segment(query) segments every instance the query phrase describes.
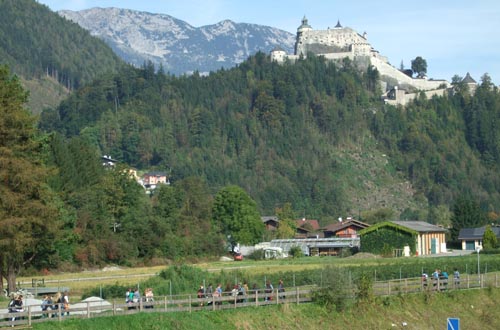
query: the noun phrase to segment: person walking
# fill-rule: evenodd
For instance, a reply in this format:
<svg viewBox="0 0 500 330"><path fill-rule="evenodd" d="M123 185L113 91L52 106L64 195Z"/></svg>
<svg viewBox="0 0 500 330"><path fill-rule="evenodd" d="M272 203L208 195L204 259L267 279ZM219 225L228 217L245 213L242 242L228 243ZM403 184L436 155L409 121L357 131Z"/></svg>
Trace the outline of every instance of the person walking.
<svg viewBox="0 0 500 330"><path fill-rule="evenodd" d="M66 291L63 296L62 298L63 308L62 316L64 316L64 312L66 312L66 315L69 316L70 312L69 313L70 308L69 295L70 294Z"/></svg>
<svg viewBox="0 0 500 330"><path fill-rule="evenodd" d="M283 294L285 291L284 284L282 279L280 279L278 284L278 288L279 298L281 299L285 299L285 295Z"/></svg>
<svg viewBox="0 0 500 330"><path fill-rule="evenodd" d="M269 279L268 281L267 279L265 289L265 301L270 301L272 300L272 296L274 289L272 284Z"/></svg>
<svg viewBox="0 0 500 330"><path fill-rule="evenodd" d="M23 297L20 293L19 295L13 295L11 296L12 298L8 305L9 309L9 313L15 313L24 312L23 303ZM15 316L14 315L11 319L12 323L13 322L15 321L17 317ZM13 327L15 326L13 325L12 325Z"/></svg>
<svg viewBox="0 0 500 330"><path fill-rule="evenodd" d="M457 289L460 285L460 274L457 268L455 268L454 271L453 276L454 274L454 285Z"/></svg>

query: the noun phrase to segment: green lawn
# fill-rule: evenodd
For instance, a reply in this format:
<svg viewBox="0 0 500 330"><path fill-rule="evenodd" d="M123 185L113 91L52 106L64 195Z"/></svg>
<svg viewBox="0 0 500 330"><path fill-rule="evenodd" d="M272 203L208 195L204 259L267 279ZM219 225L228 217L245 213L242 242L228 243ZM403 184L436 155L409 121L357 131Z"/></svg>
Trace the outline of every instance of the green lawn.
<svg viewBox="0 0 500 330"><path fill-rule="evenodd" d="M33 329L83 329L188 329L192 330L257 329L279 329L283 330L294 329L376 329L446 329L447 317L460 318L461 329L474 330L496 330L500 328L500 289L485 289L443 293L422 293L404 296L381 297L371 301L353 305L345 311L340 313L312 303L298 306L293 304L243 308L231 310L217 311L165 313L143 313L135 315L87 319L71 319L60 322L50 322L34 325ZM408 325L403 327L404 322Z"/></svg>

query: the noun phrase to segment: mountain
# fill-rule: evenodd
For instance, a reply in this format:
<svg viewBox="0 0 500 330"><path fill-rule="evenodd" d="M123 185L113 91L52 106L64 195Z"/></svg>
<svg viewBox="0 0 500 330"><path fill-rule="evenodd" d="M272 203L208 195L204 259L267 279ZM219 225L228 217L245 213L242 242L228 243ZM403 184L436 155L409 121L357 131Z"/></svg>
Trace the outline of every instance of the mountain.
<svg viewBox="0 0 500 330"><path fill-rule="evenodd" d="M46 7L33 0L0 0L0 64L8 65L13 72L22 78L24 87L31 91L30 108L33 112L38 112L46 106L55 106L68 92L90 81L105 72L113 72L124 63L105 43L77 25L63 18Z"/></svg>
<svg viewBox="0 0 500 330"><path fill-rule="evenodd" d="M293 49L295 38L293 34L273 27L243 23L236 23L229 20L225 20L213 25L194 27L183 21L164 14L156 14L125 9L113 8L93 8L88 10L76 11L65 10L57 12L62 16L78 24L82 27L103 40L124 60L136 66L140 66L146 61L151 61L158 68L161 63L165 71L174 74L190 73L194 71L203 72L215 71L223 67L230 68L240 63L250 56L258 51L269 53L274 47L278 46L290 53Z"/></svg>

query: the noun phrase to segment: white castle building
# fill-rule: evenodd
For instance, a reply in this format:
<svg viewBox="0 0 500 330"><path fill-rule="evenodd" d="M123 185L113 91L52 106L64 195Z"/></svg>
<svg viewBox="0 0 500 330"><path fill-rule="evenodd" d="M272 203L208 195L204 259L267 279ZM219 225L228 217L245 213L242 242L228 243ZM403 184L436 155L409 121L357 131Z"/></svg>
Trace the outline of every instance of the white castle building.
<svg viewBox="0 0 500 330"><path fill-rule="evenodd" d="M418 92L424 91L430 97L434 95L444 95L451 85L448 81L423 78L412 78L391 65L386 57L381 55L368 41L366 32L361 35L349 27L343 27L338 20L336 27L325 30L315 30L309 25L306 17L304 16L302 23L298 28L294 50L294 54L288 54L278 46L270 54L272 60L282 63L287 60L293 62L311 53L317 56L322 56L330 60L340 60L346 57L354 61L361 69L365 69L370 65L374 66L380 74L382 86L382 93L387 103L405 104L416 96Z"/></svg>

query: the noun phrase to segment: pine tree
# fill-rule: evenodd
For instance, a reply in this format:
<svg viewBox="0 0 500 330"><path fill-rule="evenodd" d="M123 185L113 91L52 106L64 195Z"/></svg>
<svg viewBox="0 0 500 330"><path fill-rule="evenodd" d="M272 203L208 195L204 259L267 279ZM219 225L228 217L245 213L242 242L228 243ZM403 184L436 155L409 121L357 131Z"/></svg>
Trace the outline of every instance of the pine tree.
<svg viewBox="0 0 500 330"><path fill-rule="evenodd" d="M42 246L45 248L53 237L55 220L55 210L52 206L50 191L45 182L48 172L41 162L40 146L35 139L34 119L22 105L27 99L27 94L22 88L17 78L10 75L9 71L4 65L0 70L0 276L6 278L9 291L16 289L16 275L23 266L42 253L38 247Z"/></svg>

